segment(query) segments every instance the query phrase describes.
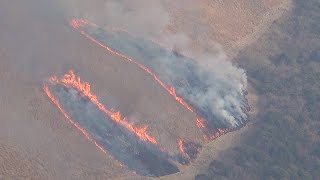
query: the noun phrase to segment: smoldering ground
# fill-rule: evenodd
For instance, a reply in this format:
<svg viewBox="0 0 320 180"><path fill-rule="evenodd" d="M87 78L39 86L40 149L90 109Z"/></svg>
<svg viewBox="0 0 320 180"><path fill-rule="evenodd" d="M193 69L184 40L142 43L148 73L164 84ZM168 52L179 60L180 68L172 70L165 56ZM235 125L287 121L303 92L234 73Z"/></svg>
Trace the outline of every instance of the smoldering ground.
<svg viewBox="0 0 320 180"><path fill-rule="evenodd" d="M1 109L1 137L5 137L14 144L19 144L19 149L33 159L37 156L44 166L45 172L50 171L53 179L64 179L73 178L93 173L82 165L87 163L87 159L95 159L87 164L101 174L105 173L99 166L106 166L113 171L107 175L119 173L113 168L97 153L88 153L86 143L74 147L72 142L82 138L73 138L63 133L74 133L68 128L60 128L61 114L57 114L57 112L41 90L42 82L54 73L62 73L72 68L89 78L94 79L93 74L107 63L98 63L102 58L98 59L100 54L73 31L67 25L67 19L76 16L89 18L106 27L108 23L100 14L105 15L105 6L92 6L93 1L83 0L60 0L61 4L57 6L56 1L46 0L31 0L27 1L21 0L14 1L4 0L0 2L0 32L1 45L0 49L1 57L0 61L1 69L0 93ZM168 40L174 39L171 46L183 47L181 51L189 50L187 36L181 33L178 35L166 36ZM113 63L104 70L105 76L118 78L123 82L126 78L111 72L116 68ZM144 32L144 23L141 22L136 31L128 26L120 26L140 35L149 34ZM122 87L129 88L136 84L130 84L126 86L119 86L112 81L103 79L117 88ZM150 32L150 37L154 34L161 34L163 25ZM61 161L65 155L70 156L69 161ZM126 23L117 20L121 25ZM158 27L149 22L150 26ZM73 151L78 153L65 154ZM118 93L119 98L124 94ZM39 169L36 163L34 168ZM147 8L142 5L140 9ZM158 21L153 19L155 25ZM133 21L129 17L127 21ZM131 83L139 83L138 80ZM107 55L110 59L115 58ZM159 95L158 99L164 97ZM40 152L35 154L32 152Z"/></svg>
<svg viewBox="0 0 320 180"><path fill-rule="evenodd" d="M84 30L93 37L102 42L116 51L129 56L139 63L144 65L158 75L162 81L171 86L176 88L177 94L181 96L195 108L208 122L211 129L232 128L237 127L243 124L247 118L246 112L247 106L246 100L244 96L246 85L246 76L245 71L232 65L231 63L225 60L224 54L220 52L213 57L209 54L204 54L198 57L199 62L179 54L176 52L166 49L151 41L141 38L132 36L125 32L110 32L88 25Z"/></svg>
<svg viewBox="0 0 320 180"><path fill-rule="evenodd" d="M66 25L67 19L56 4L38 0L22 1L11 2L6 0L0 2L1 15L0 20L1 31L0 36L1 42L0 51L1 55L0 64L0 69L5 71L0 71L0 92L1 110L1 137L5 137L14 143L19 144L19 149L28 155L36 156L30 151L45 152L46 156L38 157L56 168L46 167L52 171L58 171L65 175L65 166L69 166L73 159L65 163L60 163L58 159L64 155L63 145L59 144L55 144L53 139L63 135L63 133L53 130L52 124L60 124L57 121L62 114L49 114L56 111L50 105L48 109L42 107L47 107L49 100L41 90L42 84L53 72L63 72L70 68L81 69L81 73L85 75L88 70L88 62L80 59L89 59L85 54L89 54L87 50L77 44L78 36L74 38L73 34L77 35ZM101 123L97 131L101 130L100 127L105 128L118 137L110 140L114 142L123 136L127 138L125 142L129 144L129 148L134 149L140 153L138 156L127 149L117 153L124 156L116 157L125 162L129 161L130 168L143 175L158 176L173 173L179 171L173 164L168 161L168 156L150 145L145 145L120 128L112 128L111 130L98 120L103 120L100 113L93 110L88 112L81 120L96 120L90 123ZM68 96L71 100L72 107L66 106L70 108L70 112L74 112L73 116L81 118L81 114L77 110L85 107L82 102ZM76 165L66 170L70 172L76 171L79 172L80 166ZM106 139L110 138L108 134L103 134L102 138ZM87 52L80 55L78 53L80 49ZM89 128L97 128L92 124L88 123ZM92 166L98 166L99 162L95 161ZM96 115L96 119L90 118L91 114ZM61 179L69 177L57 177L53 179ZM72 149L73 144L66 140ZM78 157L74 157L74 159L83 159ZM108 142L102 142L109 146ZM101 139L98 133L97 138ZM63 102L68 102L65 98ZM83 151L79 147L79 152ZM48 112L49 115L43 115Z"/></svg>
<svg viewBox="0 0 320 180"><path fill-rule="evenodd" d="M213 42L202 54L195 53L192 49L191 40L184 32L164 33L171 22L170 15L163 6L163 1L151 1L135 0L131 1L125 0L119 1L106 1L100 12L86 12L76 11L75 15L89 19L97 23L102 28L90 27L86 30L89 34L102 41L115 50L131 57L135 60L149 68L156 74L166 83L176 88L178 94L191 104L208 122L214 129L223 128L233 128L243 125L247 118L247 103L245 97L245 93L247 86L247 81L246 72L229 61L220 46ZM133 37L123 32L113 33L113 34L103 30L110 30L114 28L124 28L137 37ZM146 40L151 38L159 39L167 46L168 50ZM185 54L191 57L180 56L168 49L175 49L180 53Z"/></svg>
<svg viewBox="0 0 320 180"><path fill-rule="evenodd" d="M50 85L50 89L53 94L61 104L61 108L71 117L73 121L81 127L87 134L113 157L124 165L138 174L146 176L162 176L178 172L180 170L168 159L172 158L168 154L161 150L154 144L140 140L137 136L115 122L108 117L100 110L88 99L80 94L77 90L59 85Z"/></svg>

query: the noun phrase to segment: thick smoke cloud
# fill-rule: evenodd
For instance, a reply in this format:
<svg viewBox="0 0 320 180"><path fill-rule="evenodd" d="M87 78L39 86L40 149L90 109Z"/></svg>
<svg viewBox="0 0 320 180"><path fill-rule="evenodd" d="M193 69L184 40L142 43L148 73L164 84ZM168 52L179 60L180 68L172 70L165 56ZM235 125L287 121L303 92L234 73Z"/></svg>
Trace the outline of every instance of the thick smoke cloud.
<svg viewBox="0 0 320 180"><path fill-rule="evenodd" d="M246 72L242 69L232 64L227 58L221 47L217 44L213 43L201 55L192 51L192 40L183 32L178 32L171 34L165 33L171 22L170 15L161 1L129 0L109 0L99 6L86 3L84 7L79 7L79 3L73 3L73 12L72 16L82 17L87 18L106 28L124 28L135 35L148 38L155 38L159 40L168 47L176 50L183 54L193 58L198 64L199 68L194 69L192 72L197 79L203 85L205 85L205 89L191 88L187 86L182 86L177 89L178 93L185 97L200 109L210 109L211 113L207 116L213 115L227 127L236 127L240 125L247 119L246 110L247 104L244 96L247 86L247 81ZM160 72L159 76L166 82L173 85L185 75L184 68L178 69L171 67L178 67L173 64L171 53L166 56L160 56L161 65L151 69L157 72Z"/></svg>
<svg viewBox="0 0 320 180"><path fill-rule="evenodd" d="M199 77L203 77L202 79L207 86L207 91L195 91L191 93L189 91L188 93L184 92L183 93L188 95L192 100L196 104L201 107L206 108L203 106L209 106L211 110L218 120L222 120L231 127L236 127L242 125L247 118L246 110L247 108L247 103L245 97L245 93L247 85L247 79L246 72L242 69L235 66L230 62L225 60L227 59L221 50L219 53L214 56L210 54L205 54L197 58L201 62L200 66L203 67L196 72ZM205 78L205 72L210 72L210 77Z"/></svg>

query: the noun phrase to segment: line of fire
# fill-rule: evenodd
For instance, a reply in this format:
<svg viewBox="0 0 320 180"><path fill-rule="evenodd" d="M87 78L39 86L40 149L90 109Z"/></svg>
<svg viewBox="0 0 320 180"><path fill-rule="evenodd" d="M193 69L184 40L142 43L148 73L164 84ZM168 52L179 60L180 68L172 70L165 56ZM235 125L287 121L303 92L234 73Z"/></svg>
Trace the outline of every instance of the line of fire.
<svg viewBox="0 0 320 180"><path fill-rule="evenodd" d="M119 166L126 167L133 172L140 175L157 177L179 172L179 170L175 164L176 159L159 147L156 139L148 133L146 125L142 125L141 128L132 124L118 111L112 111L99 101L97 96L92 93L90 84L86 82L82 82L80 77L71 71L60 78L56 76L52 76L49 81L44 83L43 89L46 94L70 123L74 125L79 131L99 149L104 153L108 155L118 162Z"/></svg>
<svg viewBox="0 0 320 180"><path fill-rule="evenodd" d="M231 124L216 115L207 104L212 100L210 99L204 99L205 103L200 105L195 99L193 92L203 92L207 91L207 85L196 72L200 71L201 68L196 61L160 44L153 40L149 40L139 37L133 35L126 30L112 28L109 30L102 29L97 25L85 19L72 19L70 23L72 27L94 43L105 49L110 53L115 54L136 65L152 77L160 85L178 102L184 107L198 117L195 121L195 125L204 132L204 140L208 142L228 132L243 126L246 121L246 114L240 116L231 109L230 113L234 115L237 125ZM205 71L200 75L204 77L210 76L210 72ZM246 112L250 109L245 102L242 108ZM172 74L172 72L179 74L177 75L166 75L168 74ZM164 72L165 68L168 72ZM245 101L244 97L240 97Z"/></svg>

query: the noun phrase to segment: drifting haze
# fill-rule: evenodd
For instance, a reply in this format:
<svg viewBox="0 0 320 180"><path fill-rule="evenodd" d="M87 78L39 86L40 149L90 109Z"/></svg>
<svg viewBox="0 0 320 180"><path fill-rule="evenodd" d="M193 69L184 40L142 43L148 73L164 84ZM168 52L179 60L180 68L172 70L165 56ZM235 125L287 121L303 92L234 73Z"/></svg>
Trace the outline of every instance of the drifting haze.
<svg viewBox="0 0 320 180"><path fill-rule="evenodd" d="M110 0L100 4L90 4L90 2L84 2L80 3L76 1L68 5L72 7L70 16L77 17L83 17L95 22L100 26L107 28L124 28L136 35L143 37L159 39L163 43L170 48L175 49L183 54L191 57L199 63L201 68L196 69L193 72L205 86L205 89L193 88L189 90L187 86L177 91L183 96L187 96L192 103L202 109L209 109L214 116L225 125L229 127L236 127L240 125L247 119L246 110L247 105L244 93L247 87L247 78L244 70L235 66L230 62L226 60L226 56L221 48L216 44L212 43L212 46L207 48L205 54L197 54L192 51L192 40L184 32L180 32L172 34L165 33L171 22L169 12L165 10L164 5L159 1L131 0ZM168 81L182 78L180 76L185 74L185 72L179 72L171 66L172 60L168 57L161 57L164 65L158 67L157 72L162 72L160 77Z"/></svg>

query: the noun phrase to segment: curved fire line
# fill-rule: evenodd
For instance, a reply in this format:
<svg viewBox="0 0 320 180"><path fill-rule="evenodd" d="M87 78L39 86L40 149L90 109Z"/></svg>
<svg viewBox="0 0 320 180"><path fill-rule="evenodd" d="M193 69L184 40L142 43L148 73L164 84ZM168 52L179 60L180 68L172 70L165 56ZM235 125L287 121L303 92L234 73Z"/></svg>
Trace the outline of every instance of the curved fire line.
<svg viewBox="0 0 320 180"><path fill-rule="evenodd" d="M179 170L176 166L168 160L173 158L168 155L168 154L158 147L156 139L147 133L147 125L142 128L138 128L126 121L126 118L121 118L120 112L113 112L107 109L103 104L98 101L97 96L91 92L90 84L86 82L81 82L80 77L76 76L74 72L72 70L59 79L55 76L51 77L48 83L44 83L43 88L44 91L51 100L68 120L79 130L84 134L87 139L94 143L97 148L117 161L120 166L125 166L128 168L141 175L152 176L161 176L178 172ZM70 106L63 107L59 100L50 89L49 86L58 91L59 98L72 95L71 100L69 97L68 101L62 101L72 105L77 103L76 110L80 106L86 109L78 111L70 115L66 112L70 112ZM88 102L96 107L98 111L90 110L90 114L86 113L88 106ZM74 95L70 90L75 90L80 95L77 101L73 99ZM77 116L76 121L71 116ZM92 112L96 112L94 117L92 116ZM69 107L69 111L64 110Z"/></svg>
<svg viewBox="0 0 320 180"><path fill-rule="evenodd" d="M201 147L200 145L193 143L192 142L181 139L178 139L178 143L179 149L182 154L183 155L189 159L195 159L198 155L199 151Z"/></svg>
<svg viewBox="0 0 320 180"><path fill-rule="evenodd" d="M148 68L129 57L116 51L102 43L95 39L84 31L80 30L80 28L85 25L90 23L88 22L88 21L82 19L76 20L75 19L71 21L71 26L80 31L81 34L85 36L90 40L95 43L107 50L113 54L117 55L135 64L140 68L142 69L150 75L165 89L173 96L174 96L176 100L186 108L193 113L194 113L194 111L191 107L191 106L186 103L183 99L183 98L178 96L174 87L171 87L167 85L158 78L156 74L155 74L149 69ZM96 25L92 23L91 22L90 24L96 27Z"/></svg>
<svg viewBox="0 0 320 180"><path fill-rule="evenodd" d="M115 159L100 145L94 140L93 139L86 130L83 129L79 124L74 121L62 107L59 101L52 93L49 88L48 84L43 84L43 89L46 94L50 99L57 107L67 120L77 128L89 141L93 142L94 145L105 154L107 155L116 161L117 161L120 167L125 167L124 165Z"/></svg>
<svg viewBox="0 0 320 180"><path fill-rule="evenodd" d="M148 126L144 126L143 128L138 128L128 122L127 122L126 118L122 118L122 116L120 112L113 112L107 109L103 104L99 102L96 95L92 94L91 90L91 86L89 83L85 82L81 82L81 78L76 76L74 72L70 69L69 73L64 75L60 80L55 76L54 76L50 79L51 83L59 84L64 86L66 87L70 87L74 88L80 92L86 97L90 99L93 104L94 104L102 111L114 121L118 123L120 125L126 128L130 131L137 135L141 140L151 142L149 143L157 144L157 143L156 139L147 133L147 130Z"/></svg>
<svg viewBox="0 0 320 180"><path fill-rule="evenodd" d="M91 41L110 52L111 53L121 57L130 62L133 63L150 75L157 82L172 96L174 97L177 102L178 102L188 110L198 117L195 122L195 123L199 129L201 129L204 134L204 138L205 142L208 142L228 132L233 130L235 128L219 128L213 132L212 131L208 126L208 123L181 97L177 95L176 90L174 87L170 86L165 83L154 73L148 68L140 63L125 55L113 49L108 46L97 40L92 36L85 32L83 29L84 27L89 25L96 28L100 28L97 25L84 19L72 19L70 23L72 27L76 30L77 30L83 35ZM128 32L125 30L119 30L124 32ZM157 42L153 41L151 41L155 43Z"/></svg>

